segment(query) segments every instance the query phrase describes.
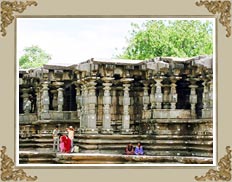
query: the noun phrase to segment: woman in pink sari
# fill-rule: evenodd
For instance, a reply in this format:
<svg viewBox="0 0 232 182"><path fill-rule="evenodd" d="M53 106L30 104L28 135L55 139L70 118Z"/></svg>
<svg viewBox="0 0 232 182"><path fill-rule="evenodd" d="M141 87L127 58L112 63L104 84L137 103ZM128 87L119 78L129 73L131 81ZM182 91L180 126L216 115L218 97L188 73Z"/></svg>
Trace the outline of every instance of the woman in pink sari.
<svg viewBox="0 0 232 182"><path fill-rule="evenodd" d="M66 140L67 136L64 134L62 136L61 134L60 141L60 152L66 152L65 147Z"/></svg>
<svg viewBox="0 0 232 182"><path fill-rule="evenodd" d="M71 139L70 138L66 136L66 139L64 145L65 151L66 153L70 153L71 147Z"/></svg>

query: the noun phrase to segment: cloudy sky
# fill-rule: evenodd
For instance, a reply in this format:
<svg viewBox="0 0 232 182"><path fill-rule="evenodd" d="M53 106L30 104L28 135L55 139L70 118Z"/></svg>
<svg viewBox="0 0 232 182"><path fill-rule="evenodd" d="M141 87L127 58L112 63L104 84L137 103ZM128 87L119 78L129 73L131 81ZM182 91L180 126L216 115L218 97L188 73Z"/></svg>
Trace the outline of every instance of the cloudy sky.
<svg viewBox="0 0 232 182"><path fill-rule="evenodd" d="M37 45L40 47L52 56L50 63L58 62L61 63L75 63L92 58L114 58L119 53L121 53L123 47L127 45L126 37L129 38L131 27L131 23L137 23L140 25L144 22L155 18L84 18L17 18L17 60L24 54L23 49L32 45Z"/></svg>

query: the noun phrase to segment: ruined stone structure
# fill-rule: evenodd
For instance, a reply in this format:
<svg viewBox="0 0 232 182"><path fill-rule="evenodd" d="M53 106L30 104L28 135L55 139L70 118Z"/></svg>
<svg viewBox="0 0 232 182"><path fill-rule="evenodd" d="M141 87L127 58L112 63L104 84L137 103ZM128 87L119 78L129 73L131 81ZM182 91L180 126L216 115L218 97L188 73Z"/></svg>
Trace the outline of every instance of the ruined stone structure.
<svg viewBox="0 0 232 182"><path fill-rule="evenodd" d="M212 127L213 123L213 69L212 56L199 56L192 58L186 59L163 57L145 61L133 60L119 60L91 59L79 64L67 65L45 65L41 68L27 71L19 70L19 113L20 135L20 150L47 148L51 148L51 133L55 125L59 126L61 131L71 124L76 130L76 142L83 153L123 153L124 146L130 141L134 143L139 141L143 143L147 155L157 156L193 156L206 157L212 159L213 143ZM31 111L29 114L24 108L29 98L31 102Z"/></svg>

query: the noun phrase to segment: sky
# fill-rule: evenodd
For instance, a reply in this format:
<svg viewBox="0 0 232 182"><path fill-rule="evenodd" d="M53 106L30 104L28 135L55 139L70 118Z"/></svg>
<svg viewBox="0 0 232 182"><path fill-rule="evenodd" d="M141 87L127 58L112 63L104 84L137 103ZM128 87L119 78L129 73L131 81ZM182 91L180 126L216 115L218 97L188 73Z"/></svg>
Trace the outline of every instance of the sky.
<svg viewBox="0 0 232 182"><path fill-rule="evenodd" d="M24 49L33 45L37 45L51 55L52 59L49 63L78 63L82 61L85 61L91 58L115 58L116 55L122 53L123 47L126 47L128 43L125 38L130 38L130 33L132 29L131 23L136 23L140 25L145 22L155 18L17 18L17 61L24 53Z"/></svg>

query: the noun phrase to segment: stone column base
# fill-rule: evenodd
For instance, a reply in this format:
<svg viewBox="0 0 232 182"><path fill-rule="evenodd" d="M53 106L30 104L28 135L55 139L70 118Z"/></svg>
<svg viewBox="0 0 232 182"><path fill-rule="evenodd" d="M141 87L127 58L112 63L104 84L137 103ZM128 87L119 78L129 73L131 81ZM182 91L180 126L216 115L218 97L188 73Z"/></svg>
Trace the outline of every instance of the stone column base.
<svg viewBox="0 0 232 182"><path fill-rule="evenodd" d="M124 135L132 135L133 133L132 129L121 129L121 134Z"/></svg>
<svg viewBox="0 0 232 182"><path fill-rule="evenodd" d="M82 133L85 134L98 134L98 129L94 128L96 129L86 128L85 128Z"/></svg>
<svg viewBox="0 0 232 182"><path fill-rule="evenodd" d="M113 134L113 129L103 129L105 128L101 129L101 133L104 134Z"/></svg>

